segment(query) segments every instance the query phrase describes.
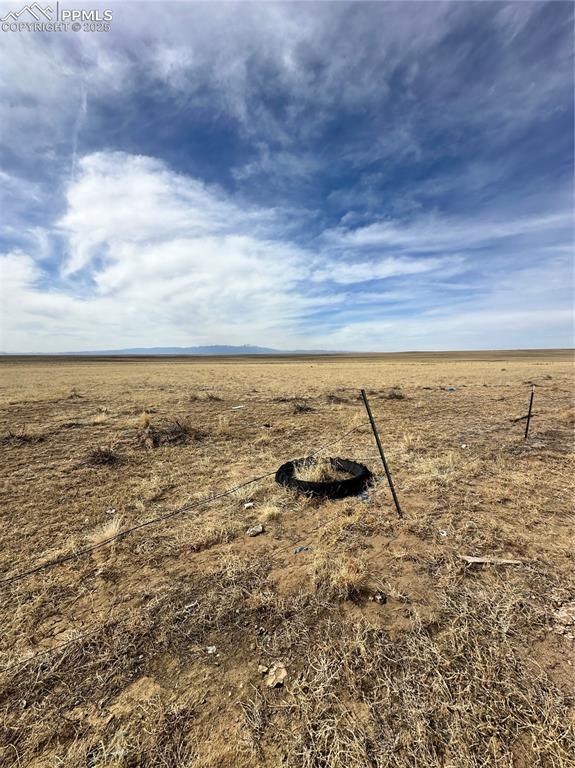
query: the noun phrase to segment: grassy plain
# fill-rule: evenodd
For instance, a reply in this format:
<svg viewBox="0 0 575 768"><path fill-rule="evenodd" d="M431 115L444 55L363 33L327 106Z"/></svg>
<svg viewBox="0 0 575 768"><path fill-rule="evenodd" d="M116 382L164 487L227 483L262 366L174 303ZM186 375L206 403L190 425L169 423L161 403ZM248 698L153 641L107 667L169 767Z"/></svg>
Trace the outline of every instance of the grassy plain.
<svg viewBox="0 0 575 768"><path fill-rule="evenodd" d="M217 768L251 766L309 768L383 766L439 768L575 767L574 708L575 577L573 556L574 447L573 366L570 351L279 358L118 360L10 358L0 360L0 446L3 466L0 501L0 764L10 766ZM405 514L397 518L385 481L380 478L366 500L310 501L275 485L273 475L199 507L198 500L274 470L287 459L304 456L360 427L319 454L362 460L380 477L381 466L358 394L361 386L368 392ZM101 542L134 525L178 509L181 513L18 581L5 582L18 573ZM270 688L263 668L281 661L288 672L282 687ZM532 382L536 388L530 439L523 440L524 420ZM520 560L519 564L469 565L460 555ZM249 538L245 530L259 521L265 533Z"/></svg>

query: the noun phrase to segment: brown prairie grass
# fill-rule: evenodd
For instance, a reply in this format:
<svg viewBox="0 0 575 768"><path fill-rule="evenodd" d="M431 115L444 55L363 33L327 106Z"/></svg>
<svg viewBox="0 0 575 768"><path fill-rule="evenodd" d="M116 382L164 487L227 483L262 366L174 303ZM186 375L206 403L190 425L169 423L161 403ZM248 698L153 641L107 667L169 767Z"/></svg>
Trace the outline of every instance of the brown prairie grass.
<svg viewBox="0 0 575 768"><path fill-rule="evenodd" d="M538 667L527 661L519 650L522 644L512 613L517 610L517 598L502 586L502 595L474 589L445 593L441 631L414 620L411 630L394 639L363 622L330 622L323 645L307 654L304 677L290 689L290 710L304 725L288 747L291 765L309 768L344 765L360 768L367 765L412 766L451 766L466 768L489 765L572 766L573 727L566 718L565 700Z"/></svg>
<svg viewBox="0 0 575 768"><path fill-rule="evenodd" d="M23 423L28 433L45 439L3 443L4 478L0 490L3 519L0 553L0 580L113 536L165 512L174 516L124 536L97 550L97 556L77 557L12 584L0 584L0 765L36 768L152 768L368 768L574 768L572 632L573 575L571 519L573 506L572 373L570 359L550 353L405 357L331 358L323 360L159 361L142 362L30 361L6 363L6 386L0 392L0 435ZM366 421L357 386L375 393L370 400L404 511L403 520L396 515L385 479L379 478L365 499L313 500L276 485L272 474L283 461L307 455ZM381 476L380 460L368 426L320 452L315 472L333 455L357 459ZM509 419L524 412L530 380L540 382L530 440ZM465 565L459 555L489 555L520 560L521 566ZM283 662L288 674L282 688L269 689L259 668ZM270 476L209 504L197 502L269 471ZM84 459L101 446L120 460L94 468ZM213 394L243 408L223 414ZM293 414L294 403L307 402L314 410ZM258 521L265 528L258 537L244 535ZM401 389L406 398L388 400L384 393ZM147 434L156 449L141 450ZM83 396L67 399L73 387Z"/></svg>
<svg viewBox="0 0 575 768"><path fill-rule="evenodd" d="M310 482L326 482L349 479L352 475L333 466L329 460L325 459L310 459L296 468L295 475L297 479Z"/></svg>

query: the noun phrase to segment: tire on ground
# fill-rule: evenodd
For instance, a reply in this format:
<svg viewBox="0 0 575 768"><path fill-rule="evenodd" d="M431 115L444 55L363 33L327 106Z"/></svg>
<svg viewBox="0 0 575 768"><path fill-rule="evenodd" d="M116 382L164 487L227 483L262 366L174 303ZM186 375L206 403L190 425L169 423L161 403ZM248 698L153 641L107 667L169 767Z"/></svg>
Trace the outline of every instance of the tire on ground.
<svg viewBox="0 0 575 768"><path fill-rule="evenodd" d="M340 458L330 458L329 461L334 469L340 471L348 473L351 477L341 480L322 482L316 482L301 480L295 476L298 469L315 462L315 459L303 457L286 463L279 467L275 475L276 483L313 497L319 497L333 499L338 499L361 494L373 480L373 476L369 469L364 465L348 459Z"/></svg>

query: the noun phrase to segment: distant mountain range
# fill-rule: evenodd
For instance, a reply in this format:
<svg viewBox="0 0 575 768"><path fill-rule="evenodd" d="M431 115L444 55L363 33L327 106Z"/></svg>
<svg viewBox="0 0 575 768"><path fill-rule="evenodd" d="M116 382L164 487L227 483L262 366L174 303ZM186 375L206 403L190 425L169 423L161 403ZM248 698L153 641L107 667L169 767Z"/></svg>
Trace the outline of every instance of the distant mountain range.
<svg viewBox="0 0 575 768"><path fill-rule="evenodd" d="M212 345L210 346L175 347L151 347L133 348L54 353L46 353L51 355L80 356L174 356L180 355L206 356L229 355L233 356L246 355L282 355L305 354L321 354L326 352L322 350L281 350L251 345L234 346L230 345ZM0 353L1 354L20 354L18 353ZM37 354L35 353L21 353L25 354Z"/></svg>

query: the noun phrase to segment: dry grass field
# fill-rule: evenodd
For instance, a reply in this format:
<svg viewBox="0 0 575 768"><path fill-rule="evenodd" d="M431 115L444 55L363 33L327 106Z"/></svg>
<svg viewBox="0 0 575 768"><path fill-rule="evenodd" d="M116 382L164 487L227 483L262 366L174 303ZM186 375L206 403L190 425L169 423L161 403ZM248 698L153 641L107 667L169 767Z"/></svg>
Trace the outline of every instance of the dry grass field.
<svg viewBox="0 0 575 768"><path fill-rule="evenodd" d="M0 579L0 765L22 768L249 767L330 768L399 767L428 768L567 768L575 765L574 697L575 576L573 554L573 367L568 352L298 358L116 360L5 358L0 363L0 440L2 453ZM282 462L316 452L366 463L379 479L367 496L335 501L309 500L277 485L272 474ZM405 515L396 515L358 391L367 389ZM522 434L531 384L535 384L534 416L528 440ZM514 564L469 564L461 556L512 559ZM263 474L263 479L210 502L198 502ZM106 543L108 538L171 511L177 513ZM262 523L261 535L246 536L248 527ZM47 566L21 579L11 578L40 565Z"/></svg>

